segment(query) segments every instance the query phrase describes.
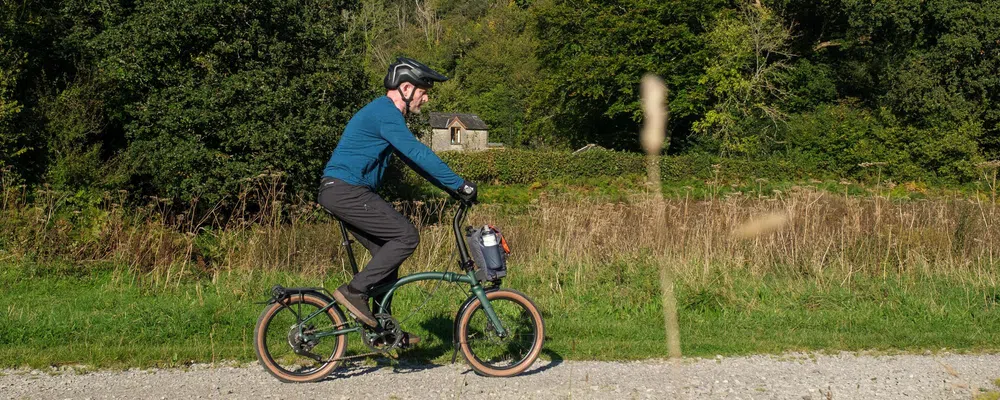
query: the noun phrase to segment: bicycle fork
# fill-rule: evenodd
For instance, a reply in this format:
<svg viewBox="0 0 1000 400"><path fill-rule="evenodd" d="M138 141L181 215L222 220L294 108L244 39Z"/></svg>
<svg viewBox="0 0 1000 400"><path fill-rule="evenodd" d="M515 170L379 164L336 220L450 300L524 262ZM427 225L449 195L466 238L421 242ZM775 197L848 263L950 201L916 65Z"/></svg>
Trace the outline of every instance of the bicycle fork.
<svg viewBox="0 0 1000 400"><path fill-rule="evenodd" d="M489 321L499 337L503 338L506 337L506 332L487 297L486 292L481 286L477 285L472 288L473 294L478 298Z"/></svg>
<svg viewBox="0 0 1000 400"><path fill-rule="evenodd" d="M499 337L505 337L507 333L487 297L487 293L498 288L485 289L480 285L472 285L471 294L458 310L454 319L453 336L453 353L451 362L455 363L457 359L457 355L461 344L458 339L461 337L459 330L460 320L462 316L472 304L474 300L479 300L487 317L488 323L496 332Z"/></svg>

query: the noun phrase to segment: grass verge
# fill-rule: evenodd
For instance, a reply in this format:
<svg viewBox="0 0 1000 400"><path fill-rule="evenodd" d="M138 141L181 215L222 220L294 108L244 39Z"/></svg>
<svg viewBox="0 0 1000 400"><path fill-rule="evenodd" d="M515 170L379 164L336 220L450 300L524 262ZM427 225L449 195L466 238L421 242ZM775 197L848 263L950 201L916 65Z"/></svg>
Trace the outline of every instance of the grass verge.
<svg viewBox="0 0 1000 400"><path fill-rule="evenodd" d="M0 265L0 356L0 367L43 367L74 364L116 368L185 365L193 362L254 361L251 333L267 289L274 284L335 287L347 278L342 272L327 274L229 272L210 278L182 280L168 287L151 284L148 277L113 264L73 265L23 263ZM847 282L792 276L755 276L730 271L703 279L676 282L682 347L686 356L704 356L825 350L930 350L988 351L1000 348L995 335L1000 329L1000 291L995 287L939 278L865 278L856 276ZM504 284L530 295L542 309L549 330L544 357L558 359L628 360L666 357L657 263L650 260L616 260L588 266L589 276L573 276L571 268L540 273L544 269L511 267L511 279ZM418 348L401 354L404 359L419 362L445 362L451 359L451 319L466 295L461 288L442 282L431 299L402 325L426 339ZM401 319L420 306L435 287L434 282L402 289L394 306ZM360 350L356 336L351 338L354 351Z"/></svg>

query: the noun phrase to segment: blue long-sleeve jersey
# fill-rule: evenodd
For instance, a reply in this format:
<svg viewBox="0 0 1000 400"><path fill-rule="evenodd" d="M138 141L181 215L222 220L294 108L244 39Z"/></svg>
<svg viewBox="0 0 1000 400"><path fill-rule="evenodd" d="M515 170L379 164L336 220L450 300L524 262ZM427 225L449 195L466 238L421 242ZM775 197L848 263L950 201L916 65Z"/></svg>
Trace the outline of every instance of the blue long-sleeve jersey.
<svg viewBox="0 0 1000 400"><path fill-rule="evenodd" d="M418 140L408 129L402 114L386 95L372 101L352 117L323 172L323 176L339 179L353 185L370 187L374 192L380 186L383 175L395 149L411 166L422 170L422 175L432 180L435 184L456 191L464 181L456 174L429 148Z"/></svg>

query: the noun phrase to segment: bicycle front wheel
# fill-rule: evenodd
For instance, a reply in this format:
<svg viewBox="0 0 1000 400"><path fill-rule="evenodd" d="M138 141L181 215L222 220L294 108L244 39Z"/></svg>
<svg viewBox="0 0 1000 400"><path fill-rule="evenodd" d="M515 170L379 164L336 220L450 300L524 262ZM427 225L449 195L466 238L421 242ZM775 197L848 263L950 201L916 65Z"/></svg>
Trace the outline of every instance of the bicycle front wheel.
<svg viewBox="0 0 1000 400"><path fill-rule="evenodd" d="M347 348L347 335L341 335L312 340L305 340L307 333L329 331L342 328L346 325L343 316L333 307L307 321L303 319L329 304L326 300L311 294L291 296L281 302L268 305L259 317L254 333L254 345L260 364L270 373L282 382L312 382L325 378L337 367Z"/></svg>
<svg viewBox="0 0 1000 400"><path fill-rule="evenodd" d="M503 289L487 293L487 298L506 333L501 338L487 316L479 300L475 298L459 317L458 338L461 352L474 371L482 375L494 377L508 377L517 375L529 368L539 355L544 341L544 322L538 309L528 297L517 291Z"/></svg>

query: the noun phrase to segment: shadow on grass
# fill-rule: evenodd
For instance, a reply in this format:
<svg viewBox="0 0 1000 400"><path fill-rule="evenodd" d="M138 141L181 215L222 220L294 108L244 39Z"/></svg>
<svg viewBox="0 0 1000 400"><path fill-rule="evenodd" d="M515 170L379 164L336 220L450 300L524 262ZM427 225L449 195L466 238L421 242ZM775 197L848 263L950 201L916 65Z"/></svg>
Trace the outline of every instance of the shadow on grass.
<svg viewBox="0 0 1000 400"><path fill-rule="evenodd" d="M402 352L399 359L392 359L385 356L372 356L375 360L375 366L362 365L358 362L350 363L335 370L327 379L349 378L370 373L386 367L392 367L394 373L409 373L422 371L443 366L432 361L452 350L452 338L453 320L438 315L420 324L431 336L440 339L433 341L437 344L428 346L418 343L415 348ZM423 340L430 342L429 337ZM359 361L367 358L360 358Z"/></svg>
<svg viewBox="0 0 1000 400"><path fill-rule="evenodd" d="M453 351L453 335L454 323L453 319L444 316L438 315L424 321L419 324L431 337L438 339L433 341L433 345L420 345L404 354L407 360L415 362L431 363L435 360Z"/></svg>

